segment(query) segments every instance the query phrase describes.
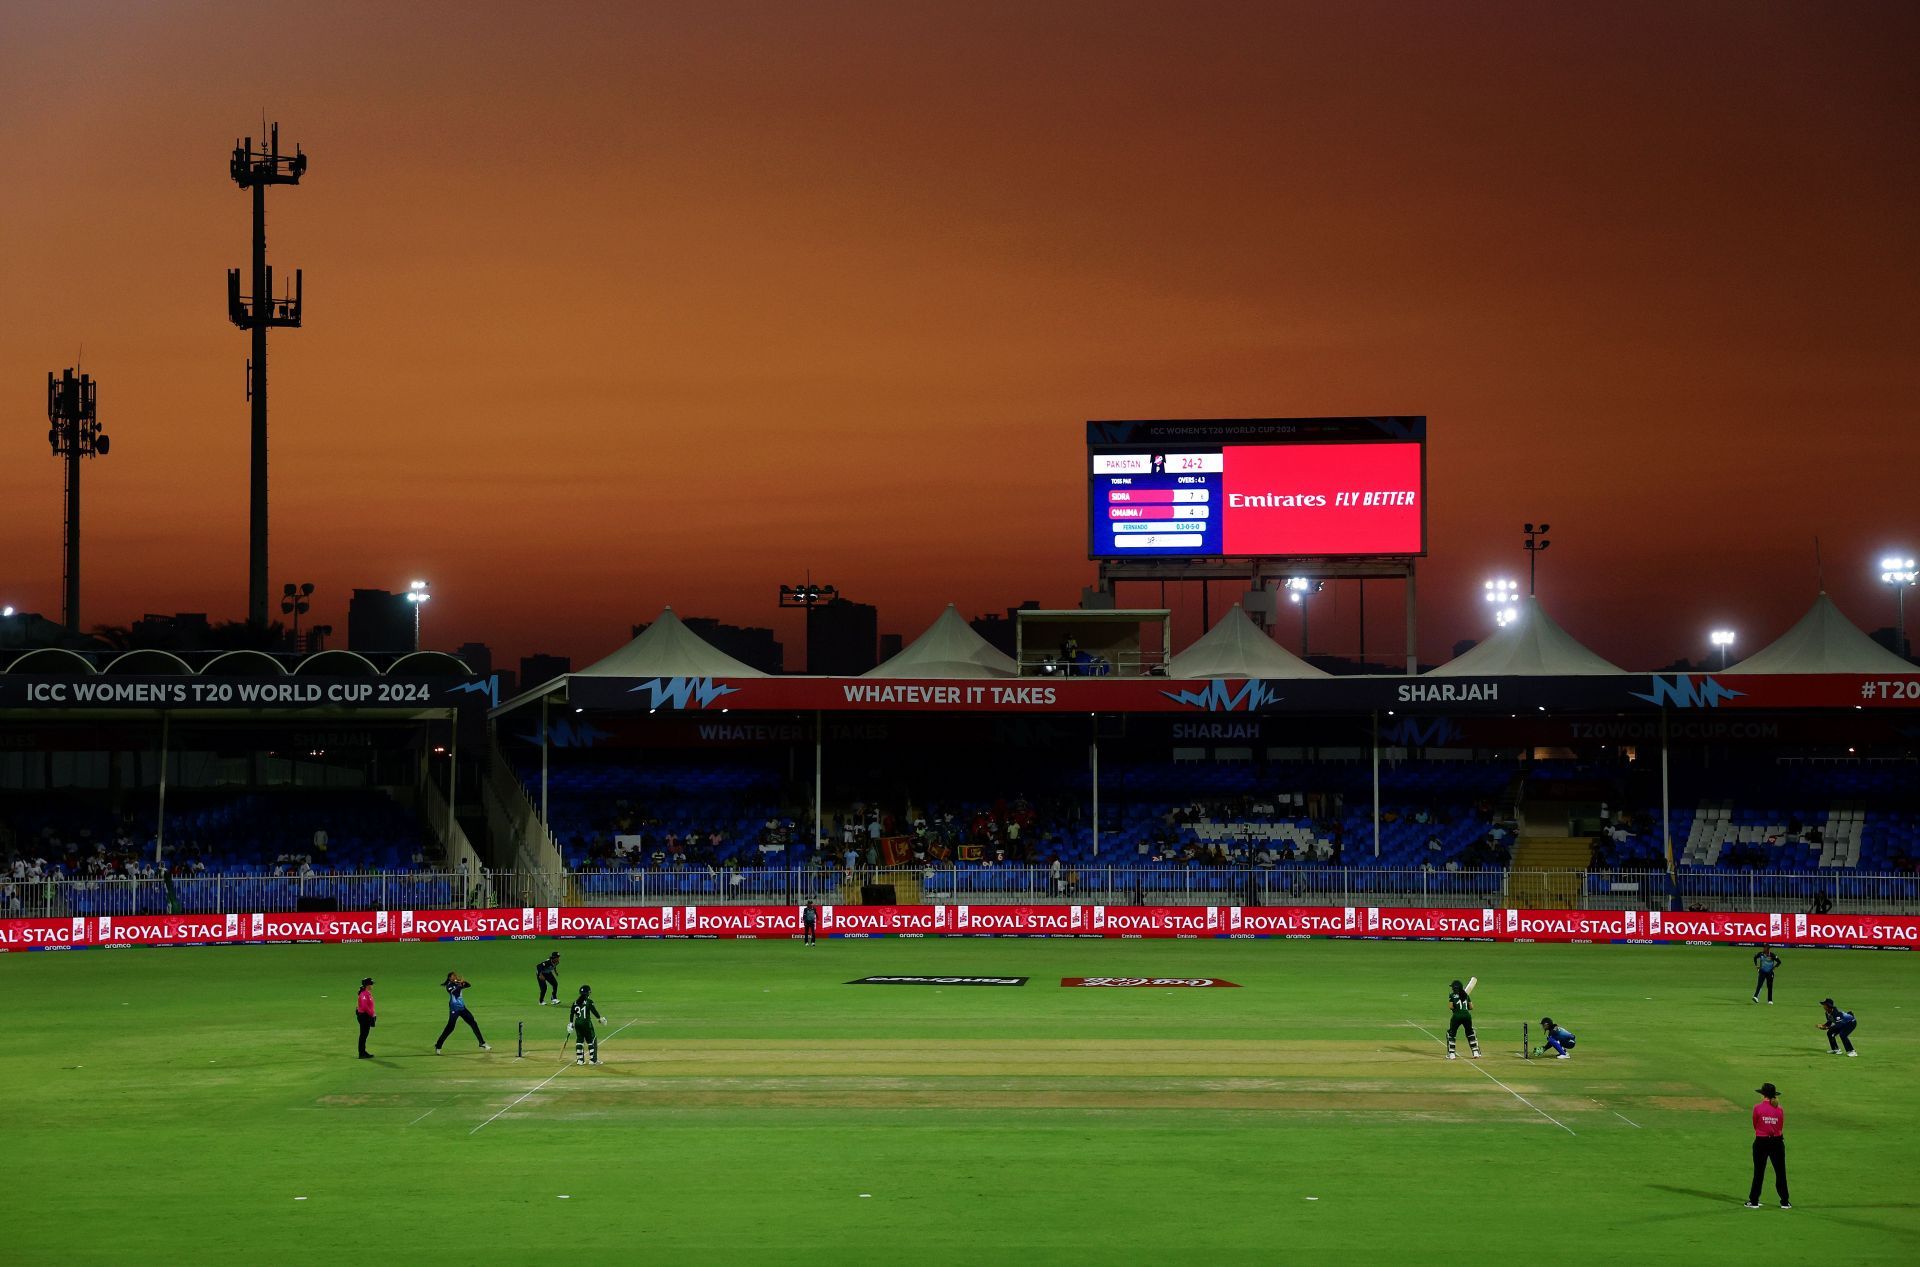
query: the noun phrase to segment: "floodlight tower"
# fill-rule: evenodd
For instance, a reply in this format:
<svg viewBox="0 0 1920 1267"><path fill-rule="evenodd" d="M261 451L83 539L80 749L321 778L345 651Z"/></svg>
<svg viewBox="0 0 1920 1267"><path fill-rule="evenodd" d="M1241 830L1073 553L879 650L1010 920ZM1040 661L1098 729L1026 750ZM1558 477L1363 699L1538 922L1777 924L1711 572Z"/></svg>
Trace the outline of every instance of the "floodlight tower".
<svg viewBox="0 0 1920 1267"><path fill-rule="evenodd" d="M428 582L424 580L413 580L404 596L412 608L414 629L413 648L415 652L421 651L421 621L423 605L431 599L431 595Z"/></svg>
<svg viewBox="0 0 1920 1267"><path fill-rule="evenodd" d="M314 583L284 583L280 612L293 615L292 647L295 653L299 653L299 629L300 617L311 610L311 598L316 589Z"/></svg>
<svg viewBox="0 0 1920 1267"><path fill-rule="evenodd" d="M1736 631L1729 629L1715 629L1710 632L1710 643L1719 650L1719 667L1723 670L1727 667L1729 650L1736 640Z"/></svg>
<svg viewBox="0 0 1920 1267"><path fill-rule="evenodd" d="M1302 576L1290 576L1285 579L1283 584L1291 602L1299 607L1301 614L1301 658L1306 658L1308 654L1308 640L1309 632L1308 615L1310 598L1324 589L1324 580Z"/></svg>
<svg viewBox="0 0 1920 1267"><path fill-rule="evenodd" d="M1910 557L1888 556L1881 560L1880 582L1894 588L1896 595L1895 653L1904 657L1907 655L1907 647L1904 616L1904 599L1906 590L1915 586L1920 580L1920 570L1916 570L1916 560Z"/></svg>
<svg viewBox="0 0 1920 1267"><path fill-rule="evenodd" d="M1529 569L1529 586L1528 593L1531 598L1535 592L1538 553L1549 548L1552 542L1544 537L1550 529L1550 525L1544 522L1537 525L1529 522L1522 527L1526 538L1524 548L1528 551Z"/></svg>
<svg viewBox="0 0 1920 1267"><path fill-rule="evenodd" d="M297 148L292 156L281 155L278 144L278 123L274 123L263 148L255 149L251 136L237 143L231 155L230 174L237 186L252 191L252 294L240 294L240 269L228 269L228 314L233 324L251 333L248 392L251 408L251 440L248 623L263 630L268 620L267 367L267 331L275 326L299 328L302 314L302 274L297 268L294 285L286 295L275 297L272 270L266 261L264 194L270 184L298 184L307 167L307 157Z"/></svg>
<svg viewBox="0 0 1920 1267"><path fill-rule="evenodd" d="M92 377L67 368L58 378L48 372L47 414L49 423L48 438L54 455L65 459L64 597L63 616L68 633L80 633L80 552L81 459L107 455L111 444L96 417L96 391Z"/></svg>
<svg viewBox="0 0 1920 1267"><path fill-rule="evenodd" d="M791 586L781 585L778 592L778 607L783 608L802 608L806 611L805 624L807 642L806 653L810 664L811 649L813 638L814 611L817 605L831 601L839 596L835 586L813 583L809 572L801 584Z"/></svg>
<svg viewBox="0 0 1920 1267"><path fill-rule="evenodd" d="M1493 607L1496 625L1502 629L1520 617L1517 605L1517 582L1504 578L1488 579L1483 586L1483 600Z"/></svg>

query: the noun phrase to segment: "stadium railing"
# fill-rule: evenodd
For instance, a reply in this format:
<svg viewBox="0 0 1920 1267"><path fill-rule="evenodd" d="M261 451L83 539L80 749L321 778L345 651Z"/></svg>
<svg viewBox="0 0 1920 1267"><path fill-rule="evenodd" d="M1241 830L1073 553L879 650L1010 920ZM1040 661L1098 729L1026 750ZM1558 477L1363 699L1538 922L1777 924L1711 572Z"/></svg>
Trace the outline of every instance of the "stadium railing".
<svg viewBox="0 0 1920 1267"><path fill-rule="evenodd" d="M508 904L504 899L518 891L518 877L506 872L506 884L493 883L490 875L469 870L441 872L324 873L311 876L203 875L163 878L117 878L10 881L0 885L0 917L53 918L72 916L190 914L245 912L281 913L299 910L303 901L331 903L331 908L344 911L394 909L459 909L479 905Z"/></svg>
<svg viewBox="0 0 1920 1267"><path fill-rule="evenodd" d="M818 903L863 904L869 886L887 886L900 904L1298 905L1447 907L1530 906L1592 910L1664 909L1672 905L1707 910L1808 911L1824 897L1836 911L1866 914L1920 913L1920 877L1902 874L1872 875L1849 872L1777 873L1718 870L1680 871L1676 891L1663 870L1435 870L1362 867L1197 868L1134 866L1064 868L1057 879L1047 867L995 866L956 868L756 869L690 868L574 871L567 874L566 904L581 906L680 904L788 904L810 897Z"/></svg>
<svg viewBox="0 0 1920 1267"><path fill-rule="evenodd" d="M1894 874L1748 872L1724 869L1681 870L1673 887L1664 871L1516 870L1437 871L1326 867L1245 868L1081 867L1054 876L1049 867L956 868L591 870L565 873L557 888L549 874L519 871L390 872L302 876L193 876L0 882L0 918L296 911L305 899L341 910L457 909L470 907L716 905L787 905L810 899L822 905L861 905L883 896L905 905L1022 905L1531 907L1596 910L1685 908L1712 911L1805 912L1826 901L1835 912L1857 914L1920 914L1920 875Z"/></svg>

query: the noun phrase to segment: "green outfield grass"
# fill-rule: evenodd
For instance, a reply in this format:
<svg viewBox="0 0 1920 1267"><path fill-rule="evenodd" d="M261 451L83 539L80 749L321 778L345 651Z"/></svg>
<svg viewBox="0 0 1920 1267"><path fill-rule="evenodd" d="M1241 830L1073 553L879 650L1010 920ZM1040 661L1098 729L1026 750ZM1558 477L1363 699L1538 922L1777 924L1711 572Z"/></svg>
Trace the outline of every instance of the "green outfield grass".
<svg viewBox="0 0 1920 1267"><path fill-rule="evenodd" d="M1749 952L1735 949L1294 941L926 940L822 942L563 942L566 994L588 980L608 1018L602 1068L572 1066L561 1009L535 1007L532 969L546 943L150 949L0 956L6 1034L0 1057L0 1261L7 1264L1288 1262L1592 1263L1920 1262L1920 959L1900 953L1787 951L1777 1006L1751 1005ZM1752 1089L1769 1079L1783 1087L1795 1210L1745 1210ZM1476 974L1483 1061L1443 1060L1446 982ZM476 982L468 997L495 1050L481 1054L464 1027L434 1056L449 967ZM1580 1035L1574 1061L1520 1061L1520 1024L1549 1012ZM1221 976L1240 989L1061 989L1061 976ZM1861 1015L1858 1060L1827 1056L1815 1000L1830 992ZM846 985L866 974L1025 974L1021 989ZM361 975L379 978L375 1061L354 1059L353 997ZM515 1022L525 1020L529 1053L514 1058Z"/></svg>

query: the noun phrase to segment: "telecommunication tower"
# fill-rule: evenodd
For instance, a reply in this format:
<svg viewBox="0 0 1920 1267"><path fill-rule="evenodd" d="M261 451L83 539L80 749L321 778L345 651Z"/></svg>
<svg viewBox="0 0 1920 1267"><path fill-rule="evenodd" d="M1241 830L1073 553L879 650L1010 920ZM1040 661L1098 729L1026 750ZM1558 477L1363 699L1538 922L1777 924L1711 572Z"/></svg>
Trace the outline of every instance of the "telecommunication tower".
<svg viewBox="0 0 1920 1267"><path fill-rule="evenodd" d="M80 632L80 553L81 459L107 455L111 444L96 417L96 387L90 376L68 368L58 377L48 372L48 438L54 455L65 459L64 585L63 620L70 634Z"/></svg>
<svg viewBox="0 0 1920 1267"><path fill-rule="evenodd" d="M248 621L257 628L265 628L268 618L268 552L267 331L274 327L300 327L302 314L302 273L297 268L294 284L286 294L275 296L272 268L266 263L265 222L265 189L272 184L298 184L307 167L307 157L297 147L291 156L279 152L278 125L274 123L262 148L256 149L250 136L234 145L229 172L236 185L252 192L252 294L241 295L239 269L228 269L228 300L230 321L251 333L251 355L248 368L248 395L251 406L251 439Z"/></svg>

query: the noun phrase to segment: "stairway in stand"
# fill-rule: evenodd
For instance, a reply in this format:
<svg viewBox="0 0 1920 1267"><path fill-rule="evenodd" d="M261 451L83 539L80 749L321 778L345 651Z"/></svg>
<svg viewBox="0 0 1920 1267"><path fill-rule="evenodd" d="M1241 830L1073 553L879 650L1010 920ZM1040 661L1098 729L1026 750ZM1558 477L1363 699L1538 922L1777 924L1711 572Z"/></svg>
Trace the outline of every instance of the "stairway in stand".
<svg viewBox="0 0 1920 1267"><path fill-rule="evenodd" d="M1571 909L1577 905L1584 873L1590 862L1592 839L1588 837L1552 836L1522 836L1514 847L1509 884L1509 904L1520 909Z"/></svg>

